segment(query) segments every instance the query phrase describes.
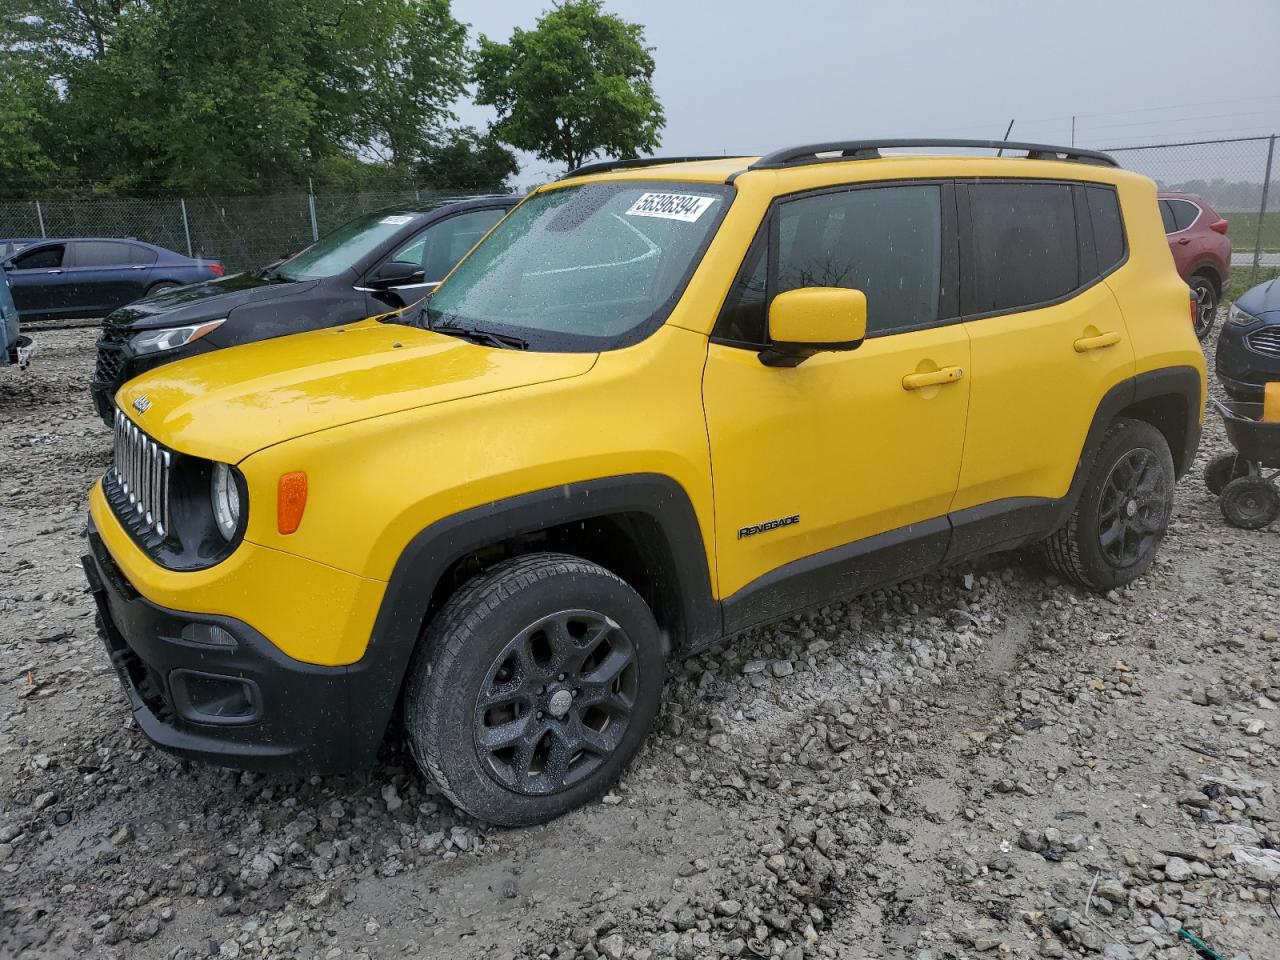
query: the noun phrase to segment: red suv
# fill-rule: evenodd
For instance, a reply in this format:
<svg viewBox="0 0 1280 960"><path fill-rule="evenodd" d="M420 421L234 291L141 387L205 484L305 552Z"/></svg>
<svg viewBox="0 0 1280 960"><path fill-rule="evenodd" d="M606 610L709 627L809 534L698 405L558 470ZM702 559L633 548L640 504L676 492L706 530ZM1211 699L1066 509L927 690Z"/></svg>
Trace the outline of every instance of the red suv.
<svg viewBox="0 0 1280 960"><path fill-rule="evenodd" d="M1195 332L1202 342L1213 328L1217 308L1228 278L1231 259L1231 244L1227 235L1228 221L1220 216L1199 196L1181 193L1160 192L1159 206L1169 244L1179 273L1188 284L1197 301Z"/></svg>

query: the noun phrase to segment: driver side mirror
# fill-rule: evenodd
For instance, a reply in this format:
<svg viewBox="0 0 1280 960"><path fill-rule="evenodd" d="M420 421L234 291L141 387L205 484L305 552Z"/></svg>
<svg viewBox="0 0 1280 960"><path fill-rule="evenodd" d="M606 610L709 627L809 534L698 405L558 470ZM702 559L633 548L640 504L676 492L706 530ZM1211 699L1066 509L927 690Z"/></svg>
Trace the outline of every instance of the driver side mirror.
<svg viewBox="0 0 1280 960"><path fill-rule="evenodd" d="M771 343L759 356L763 365L775 367L794 367L818 352L853 350L860 346L866 336L867 314L866 296L862 291L835 287L804 287L780 293L771 302L768 315L768 329Z"/></svg>
<svg viewBox="0 0 1280 960"><path fill-rule="evenodd" d="M370 287L383 290L399 286L421 283L425 275L423 267L419 264L406 261L389 260L381 264L368 279L367 283Z"/></svg>

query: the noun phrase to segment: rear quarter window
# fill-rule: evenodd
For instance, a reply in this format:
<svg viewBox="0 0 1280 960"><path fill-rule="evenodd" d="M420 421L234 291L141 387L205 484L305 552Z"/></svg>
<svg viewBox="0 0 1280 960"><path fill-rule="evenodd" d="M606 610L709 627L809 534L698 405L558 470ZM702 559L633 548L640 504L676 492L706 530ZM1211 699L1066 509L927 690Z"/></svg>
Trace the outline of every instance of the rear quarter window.
<svg viewBox="0 0 1280 960"><path fill-rule="evenodd" d="M1097 256L1097 271L1099 275L1106 274L1125 258L1125 239L1122 219L1116 194L1112 188L1090 186L1085 189L1088 208L1092 225L1092 237Z"/></svg>

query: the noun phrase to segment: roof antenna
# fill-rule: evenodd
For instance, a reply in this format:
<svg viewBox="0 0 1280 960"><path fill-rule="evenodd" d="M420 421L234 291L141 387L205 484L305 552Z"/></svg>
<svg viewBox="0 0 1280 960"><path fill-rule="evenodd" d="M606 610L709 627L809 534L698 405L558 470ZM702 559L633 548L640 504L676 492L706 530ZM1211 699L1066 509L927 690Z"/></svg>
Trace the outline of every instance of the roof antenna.
<svg viewBox="0 0 1280 960"><path fill-rule="evenodd" d="M1003 138L1003 141L1008 141L1012 129L1014 125L1015 119L1011 119ZM1000 157L1003 155L1003 148L997 151L997 156Z"/></svg>

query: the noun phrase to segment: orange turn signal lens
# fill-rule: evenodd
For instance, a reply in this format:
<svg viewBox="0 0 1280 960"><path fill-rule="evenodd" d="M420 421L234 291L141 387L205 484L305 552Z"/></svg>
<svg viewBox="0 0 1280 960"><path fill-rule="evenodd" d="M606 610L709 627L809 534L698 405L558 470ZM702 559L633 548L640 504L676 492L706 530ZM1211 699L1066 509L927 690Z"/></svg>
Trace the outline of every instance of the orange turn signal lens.
<svg viewBox="0 0 1280 960"><path fill-rule="evenodd" d="M291 534L298 529L305 509L308 491L308 481L306 472L297 471L281 475L279 479L277 504L278 530L280 534Z"/></svg>

